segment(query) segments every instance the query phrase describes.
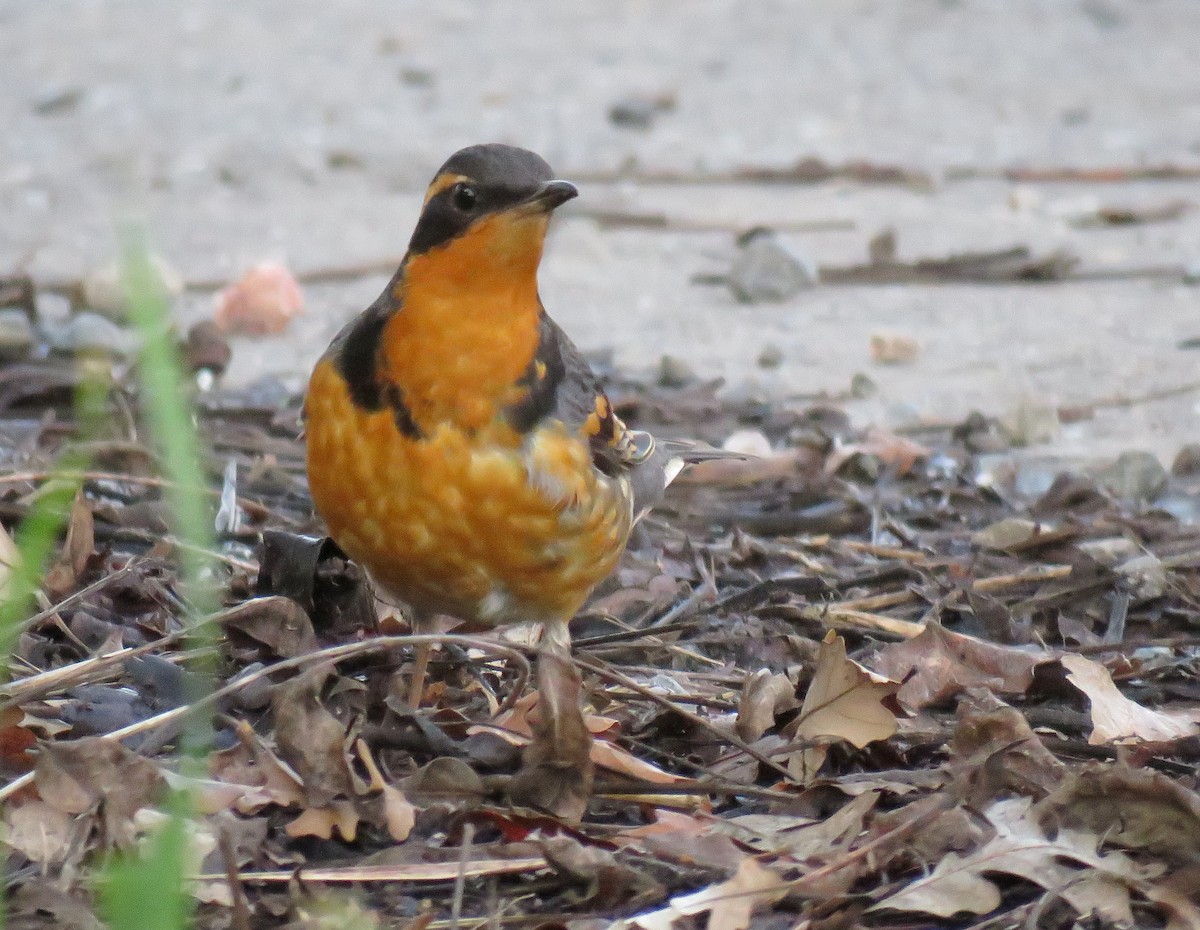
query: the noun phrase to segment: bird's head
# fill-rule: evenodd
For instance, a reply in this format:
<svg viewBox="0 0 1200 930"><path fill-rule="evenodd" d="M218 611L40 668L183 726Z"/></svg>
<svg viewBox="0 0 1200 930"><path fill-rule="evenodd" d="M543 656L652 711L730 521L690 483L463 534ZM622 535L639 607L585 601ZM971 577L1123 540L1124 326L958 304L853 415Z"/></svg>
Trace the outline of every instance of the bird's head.
<svg viewBox="0 0 1200 930"><path fill-rule="evenodd" d="M534 152L498 143L470 146L452 155L437 172L426 193L423 209L409 245L407 264L411 273L424 264L437 264L440 274L457 279L459 274L485 277L504 268L510 274L536 274L551 211L577 195L577 188L567 181L556 180L548 163Z"/></svg>

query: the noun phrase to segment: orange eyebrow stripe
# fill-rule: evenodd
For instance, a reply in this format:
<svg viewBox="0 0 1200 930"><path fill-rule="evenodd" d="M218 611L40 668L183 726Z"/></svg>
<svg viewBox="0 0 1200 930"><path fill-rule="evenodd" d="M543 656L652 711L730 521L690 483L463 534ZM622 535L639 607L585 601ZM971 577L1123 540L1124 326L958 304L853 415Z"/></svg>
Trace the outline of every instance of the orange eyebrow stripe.
<svg viewBox="0 0 1200 930"><path fill-rule="evenodd" d="M468 177L458 174L443 174L434 179L427 191L423 203L427 203L438 194L458 183L469 181Z"/></svg>

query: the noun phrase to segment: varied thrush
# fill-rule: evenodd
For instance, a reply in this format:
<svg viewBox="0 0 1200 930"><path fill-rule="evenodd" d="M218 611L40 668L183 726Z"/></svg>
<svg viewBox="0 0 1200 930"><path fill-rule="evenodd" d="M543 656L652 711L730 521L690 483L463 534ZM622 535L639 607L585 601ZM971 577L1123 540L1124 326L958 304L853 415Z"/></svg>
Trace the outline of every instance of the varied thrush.
<svg viewBox="0 0 1200 930"><path fill-rule="evenodd" d="M341 330L313 370L306 400L307 470L313 500L335 541L371 575L378 588L412 608L416 632L428 632L436 614L489 626L536 621L545 625L538 660L541 718L512 791L515 800L578 819L590 793L591 767L567 625L593 590L615 567L638 514L653 503L684 463L680 447L627 428L616 415L596 376L540 302L537 274L551 212L578 194L536 154L513 146L490 144L464 148L444 163L431 183L405 258L377 301ZM419 705L429 655L419 648L409 704Z"/></svg>

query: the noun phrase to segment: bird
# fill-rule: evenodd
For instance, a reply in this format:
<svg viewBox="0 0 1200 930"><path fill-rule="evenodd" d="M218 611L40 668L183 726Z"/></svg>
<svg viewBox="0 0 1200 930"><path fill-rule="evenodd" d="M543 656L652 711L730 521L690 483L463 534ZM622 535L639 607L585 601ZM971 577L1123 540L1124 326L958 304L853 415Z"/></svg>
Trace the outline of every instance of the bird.
<svg viewBox="0 0 1200 930"><path fill-rule="evenodd" d="M535 152L502 143L472 145L453 154L434 174L401 265L375 302L342 328L313 368L304 404L308 480L314 505L335 542L365 570L381 593L408 605L416 633L431 632L441 614L487 628L530 622L543 625L536 661L540 716L510 789L510 798L577 822L592 791L591 736L583 721L578 670L571 664L569 624L596 586L613 572L637 519L658 501L671 480L689 460L688 447L624 425L584 356L544 309L537 275L552 213L579 194L575 185L559 178ZM414 709L421 703L430 647L418 646L407 700Z"/></svg>

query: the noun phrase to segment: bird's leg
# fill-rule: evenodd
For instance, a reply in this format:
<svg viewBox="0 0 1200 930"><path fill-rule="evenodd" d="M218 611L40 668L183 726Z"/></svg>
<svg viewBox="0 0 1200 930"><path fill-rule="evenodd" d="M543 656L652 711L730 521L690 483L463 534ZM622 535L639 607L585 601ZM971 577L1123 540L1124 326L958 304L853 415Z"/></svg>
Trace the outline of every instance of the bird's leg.
<svg viewBox="0 0 1200 930"><path fill-rule="evenodd" d="M419 709L424 692L432 648L431 643L418 643L414 649L414 663L410 678L407 706L410 711L415 712ZM414 613L412 624L413 633L417 635L428 635L436 632L436 619L429 615Z"/></svg>
<svg viewBox="0 0 1200 930"><path fill-rule="evenodd" d="M567 820L577 821L581 819L591 795L594 768L590 756L592 738L585 724L581 704L581 677L570 657L570 636L566 623L547 624L537 656L537 675L539 687L538 719L533 728L532 741L524 752L522 767L510 785L510 795L515 803L542 809Z"/></svg>

